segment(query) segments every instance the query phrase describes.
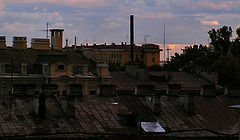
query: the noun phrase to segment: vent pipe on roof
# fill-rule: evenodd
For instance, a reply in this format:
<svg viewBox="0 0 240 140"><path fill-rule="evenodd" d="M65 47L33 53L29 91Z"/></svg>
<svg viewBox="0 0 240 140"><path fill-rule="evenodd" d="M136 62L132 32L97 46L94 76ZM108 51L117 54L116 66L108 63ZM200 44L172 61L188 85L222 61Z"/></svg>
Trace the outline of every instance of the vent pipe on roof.
<svg viewBox="0 0 240 140"><path fill-rule="evenodd" d="M134 15L130 15L130 39L131 53L130 52L131 56L131 62L134 62L134 51L133 53L134 49Z"/></svg>
<svg viewBox="0 0 240 140"><path fill-rule="evenodd" d="M68 39L66 39L66 49L68 46Z"/></svg>

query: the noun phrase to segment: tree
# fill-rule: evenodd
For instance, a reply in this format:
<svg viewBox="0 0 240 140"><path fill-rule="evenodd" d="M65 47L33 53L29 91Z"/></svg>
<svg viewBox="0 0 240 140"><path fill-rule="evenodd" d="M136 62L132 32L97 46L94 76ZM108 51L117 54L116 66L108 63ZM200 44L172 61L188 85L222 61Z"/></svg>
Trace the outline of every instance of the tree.
<svg viewBox="0 0 240 140"><path fill-rule="evenodd" d="M218 83L222 85L232 85L239 86L240 76L240 65L236 57L235 57L231 55L223 56L223 55L218 58L214 65L215 69L218 73Z"/></svg>
<svg viewBox="0 0 240 140"><path fill-rule="evenodd" d="M220 51L223 55L226 55L229 50L230 46L231 48L231 43L230 39L232 35L232 28L227 26L224 26L222 27L216 31L215 29L211 29L208 33L211 40L210 44L213 46L216 51Z"/></svg>
<svg viewBox="0 0 240 140"><path fill-rule="evenodd" d="M240 39L240 27L236 29L236 33L238 37L236 38Z"/></svg>

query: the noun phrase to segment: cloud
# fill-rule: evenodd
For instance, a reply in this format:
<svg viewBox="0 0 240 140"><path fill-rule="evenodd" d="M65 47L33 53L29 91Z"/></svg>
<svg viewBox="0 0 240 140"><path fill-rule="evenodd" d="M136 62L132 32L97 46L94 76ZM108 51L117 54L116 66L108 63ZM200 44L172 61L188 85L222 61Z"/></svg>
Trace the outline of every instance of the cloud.
<svg viewBox="0 0 240 140"><path fill-rule="evenodd" d="M24 12L20 13L12 12L4 12L6 16L6 17L19 18L25 18L34 19L38 19L42 17L41 13L30 13Z"/></svg>
<svg viewBox="0 0 240 140"><path fill-rule="evenodd" d="M120 23L114 22L109 22L101 24L101 27L108 30L113 30L120 27L122 25Z"/></svg>
<svg viewBox="0 0 240 140"><path fill-rule="evenodd" d="M221 24L217 21L201 21L199 22L203 25L212 26L217 26Z"/></svg>
<svg viewBox="0 0 240 140"><path fill-rule="evenodd" d="M227 10L232 9L233 2L229 1L224 1L220 3L218 3L216 4L210 1L207 1L200 3L196 6L194 7L199 9L204 8L216 10Z"/></svg>
<svg viewBox="0 0 240 140"><path fill-rule="evenodd" d="M40 8L37 6L33 8L35 9L33 10L38 10Z"/></svg>
<svg viewBox="0 0 240 140"><path fill-rule="evenodd" d="M66 25L62 22L56 22L53 27L58 28L62 28Z"/></svg>
<svg viewBox="0 0 240 140"><path fill-rule="evenodd" d="M102 7L109 6L110 4L110 2L106 0L40 0L42 1L36 0L0 0L0 11L2 11L3 10L5 6L12 4L19 4L24 3L22 4L31 3L43 3L52 4L61 5L72 6L82 8L87 8L98 7Z"/></svg>
<svg viewBox="0 0 240 140"><path fill-rule="evenodd" d="M55 19L59 21L62 21L63 19L63 18L59 12L55 12L51 14L48 16L49 21L50 20Z"/></svg>
<svg viewBox="0 0 240 140"><path fill-rule="evenodd" d="M26 32L30 32L34 31L34 26L35 25L22 23L18 22L14 22L16 23L8 24L10 23L5 23L4 25L4 29L5 29L10 32L14 34L18 33L16 34L20 33L23 34L21 33L28 31Z"/></svg>
<svg viewBox="0 0 240 140"><path fill-rule="evenodd" d="M165 13L161 12L163 13L155 12L156 13L151 12L153 13L140 14L136 14L135 16L141 18L153 19L160 18L160 19L167 18L173 18L177 16L171 13Z"/></svg>
<svg viewBox="0 0 240 140"><path fill-rule="evenodd" d="M43 12L47 12L47 8L45 8L44 7Z"/></svg>

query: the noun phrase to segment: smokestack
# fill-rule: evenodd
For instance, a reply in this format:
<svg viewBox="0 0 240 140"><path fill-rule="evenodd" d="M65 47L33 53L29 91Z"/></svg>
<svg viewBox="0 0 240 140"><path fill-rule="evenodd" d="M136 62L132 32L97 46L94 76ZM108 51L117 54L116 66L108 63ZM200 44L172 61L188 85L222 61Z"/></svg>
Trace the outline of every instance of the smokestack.
<svg viewBox="0 0 240 140"><path fill-rule="evenodd" d="M74 49L78 48L77 47L77 37L75 35L75 48Z"/></svg>
<svg viewBox="0 0 240 140"><path fill-rule="evenodd" d="M130 40L131 52L130 56L131 54L131 62L134 62L134 15L130 15Z"/></svg>

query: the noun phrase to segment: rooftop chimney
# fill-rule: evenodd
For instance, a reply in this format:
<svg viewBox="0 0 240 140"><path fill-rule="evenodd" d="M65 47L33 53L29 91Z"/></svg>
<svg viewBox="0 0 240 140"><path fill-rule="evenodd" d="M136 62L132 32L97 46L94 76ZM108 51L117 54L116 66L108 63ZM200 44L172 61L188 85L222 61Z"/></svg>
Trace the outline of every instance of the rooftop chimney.
<svg viewBox="0 0 240 140"><path fill-rule="evenodd" d="M6 36L0 36L0 48L6 48Z"/></svg>
<svg viewBox="0 0 240 140"><path fill-rule="evenodd" d="M40 119L44 119L46 110L46 106L45 104L46 100L46 96L41 94L37 94L36 96L35 94L33 101L32 99L33 104L31 105L33 105L33 109L36 114Z"/></svg>
<svg viewBox="0 0 240 140"><path fill-rule="evenodd" d="M130 15L130 39L131 53L131 62L134 62L134 51L133 53L134 49L134 15Z"/></svg>

